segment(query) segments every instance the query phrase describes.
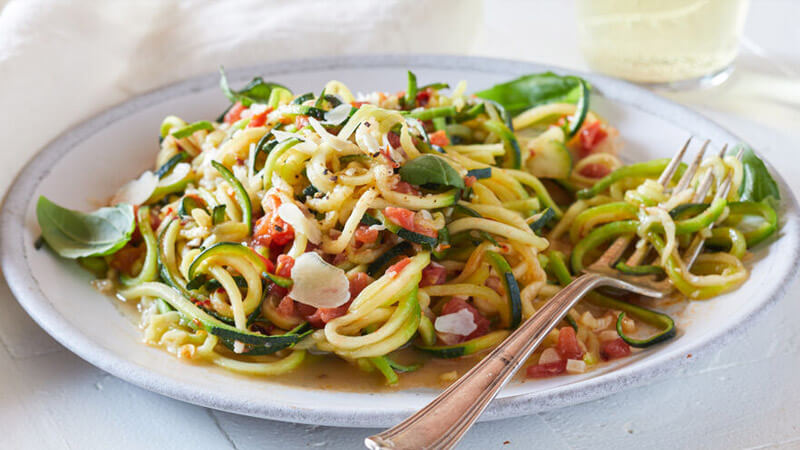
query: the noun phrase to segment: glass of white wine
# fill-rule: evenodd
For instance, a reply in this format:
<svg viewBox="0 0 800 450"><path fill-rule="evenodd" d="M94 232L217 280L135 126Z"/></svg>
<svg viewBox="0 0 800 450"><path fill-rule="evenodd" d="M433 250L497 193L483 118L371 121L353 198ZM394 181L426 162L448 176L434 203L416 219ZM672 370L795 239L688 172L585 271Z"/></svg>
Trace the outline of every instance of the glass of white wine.
<svg viewBox="0 0 800 450"><path fill-rule="evenodd" d="M684 89L717 85L725 81L731 73L750 0L577 0L579 39L585 57L592 68L600 72L639 83L661 87Z"/></svg>

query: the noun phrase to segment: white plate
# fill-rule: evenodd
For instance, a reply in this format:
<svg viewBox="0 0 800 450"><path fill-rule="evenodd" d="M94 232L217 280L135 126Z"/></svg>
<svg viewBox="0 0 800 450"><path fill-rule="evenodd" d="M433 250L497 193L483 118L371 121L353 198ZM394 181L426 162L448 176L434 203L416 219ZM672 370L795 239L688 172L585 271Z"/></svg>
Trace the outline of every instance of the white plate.
<svg viewBox="0 0 800 450"><path fill-rule="evenodd" d="M92 364L134 384L177 399L217 409L284 421L339 426L387 426L399 421L428 402L436 393L432 390L419 389L376 394L334 392L287 387L264 379L244 379L211 367L185 364L160 350L141 344L140 331L121 315L109 299L95 292L88 283L90 276L74 263L59 259L50 252L33 250L38 231L33 207L40 193L63 205L82 210L93 210L122 184L152 166L157 149L157 130L163 117L174 113L190 121L216 117L227 104L218 87L218 74L211 74L169 86L123 103L70 130L48 145L20 174L9 191L0 219L0 254L6 279L22 306L54 338ZM667 343L590 373L508 385L481 418L487 420L517 416L594 399L649 381L667 373L739 333L761 310L782 296L800 260L800 226L797 203L781 178L782 199L780 235L769 245L763 245L757 250L750 279L736 292L707 301L692 303L679 323L679 336ZM317 91L331 78L346 82L354 91L401 90L405 87L405 69L413 70L422 82L467 80L472 92L525 73L559 69L535 64L477 58L429 56L369 56L276 63L232 71L229 76L235 87L257 75L288 85L295 92ZM739 141L734 135L700 115L630 84L594 75L581 74L594 85L592 108L618 127L626 143L623 155L632 161L668 156L691 134L711 138L716 145Z"/></svg>

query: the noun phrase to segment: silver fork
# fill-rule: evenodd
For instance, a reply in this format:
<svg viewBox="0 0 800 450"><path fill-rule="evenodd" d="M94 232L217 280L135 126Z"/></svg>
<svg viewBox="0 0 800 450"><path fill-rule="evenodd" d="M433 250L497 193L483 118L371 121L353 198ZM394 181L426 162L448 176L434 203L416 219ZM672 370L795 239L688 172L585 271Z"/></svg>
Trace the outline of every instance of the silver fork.
<svg viewBox="0 0 800 450"><path fill-rule="evenodd" d="M598 287L612 287L651 297L659 298L671 291L671 287L650 277L634 277L630 280L620 279L618 273L605 269L620 259L633 237L619 237L601 257L598 263L593 264L553 297L504 341L463 376L422 409L394 427L365 439L365 445L370 449L444 449L453 447L469 429L499 391L516 372L549 332L562 320L564 316L585 294ZM690 143L691 138L672 159L659 178L659 182L666 188L672 179ZM699 167L703 151L684 173L676 188L686 188ZM687 268L691 266L702 248L704 240L701 233L697 233L697 237L687 252ZM699 183L695 201L702 201L707 195L712 183L710 171ZM725 180L720 184L718 195L726 196L731 184L731 175L726 174Z"/></svg>

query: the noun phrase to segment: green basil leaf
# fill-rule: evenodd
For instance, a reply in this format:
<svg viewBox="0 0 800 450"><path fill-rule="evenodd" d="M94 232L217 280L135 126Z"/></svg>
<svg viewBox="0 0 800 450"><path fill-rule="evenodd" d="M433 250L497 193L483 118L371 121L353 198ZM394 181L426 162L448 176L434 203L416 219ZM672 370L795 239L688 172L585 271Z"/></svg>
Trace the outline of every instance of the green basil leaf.
<svg viewBox="0 0 800 450"><path fill-rule="evenodd" d="M736 155L741 147L743 150L742 162L743 170L743 178L739 190L739 201L754 201L758 202L772 198L772 202L780 200L780 192L777 184L772 177L763 161L760 159L750 147L740 143L734 148L728 151L728 155Z"/></svg>
<svg viewBox="0 0 800 450"><path fill-rule="evenodd" d="M399 174L402 180L414 185L421 185L432 184L444 186L450 186L458 188L465 188L464 181L457 171L450 166L446 161L441 158L430 154L426 154L418 157L408 162L399 170Z"/></svg>
<svg viewBox="0 0 800 450"><path fill-rule="evenodd" d="M475 93L476 96L497 102L505 108L511 115L515 115L536 105L555 102L568 102L573 103L577 102L581 94L580 78L573 76L560 76L551 72L526 75L505 83L498 84L488 89Z"/></svg>
<svg viewBox="0 0 800 450"><path fill-rule="evenodd" d="M128 204L121 204L110 207L105 207L88 214L64 208L52 202L41 195L36 208L37 218L42 231L43 238L53 250L61 256L67 258L73 258L108 255L115 252L124 246L130 239L136 224L135 216L133 207Z"/></svg>
<svg viewBox="0 0 800 450"><path fill-rule="evenodd" d="M253 103L268 104L272 91L277 88L284 89L289 92L288 88L279 84L271 82L265 82L261 77L257 77L252 80L242 89L238 91L232 90L229 85L225 73L224 68L220 66L220 86L224 94L233 103L239 101L245 106L249 106Z"/></svg>

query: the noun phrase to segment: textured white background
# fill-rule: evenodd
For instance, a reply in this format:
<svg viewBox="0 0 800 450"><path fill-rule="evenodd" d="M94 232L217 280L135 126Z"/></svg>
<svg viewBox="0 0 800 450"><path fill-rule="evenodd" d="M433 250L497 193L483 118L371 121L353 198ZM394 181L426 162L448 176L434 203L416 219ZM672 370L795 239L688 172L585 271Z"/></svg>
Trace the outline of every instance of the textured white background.
<svg viewBox="0 0 800 450"><path fill-rule="evenodd" d="M213 70L218 63L235 66L291 57L371 52L447 52L529 60L586 70L576 45L571 1L435 1L411 3L387 0L377 4L359 1L333 12L299 1L275 14L275 4L251 1L210 5L199 2L59 2L51 0L15 0L6 5L0 0L0 131L5 143L0 148L0 192L4 192L16 172L35 151L67 127L110 105L170 81ZM796 281L788 296L717 354L704 357L670 378L593 402L526 417L477 425L463 441L461 448L800 448L800 306ZM0 278L0 448L136 449L141 448L355 448L374 430L329 428L279 423L218 412L174 401L132 386L95 369L55 343L26 316ZM800 126L800 2L793 0L753 0L736 73L725 86L707 91L666 95L705 113L745 138L781 170L794 192L800 192Z"/></svg>

